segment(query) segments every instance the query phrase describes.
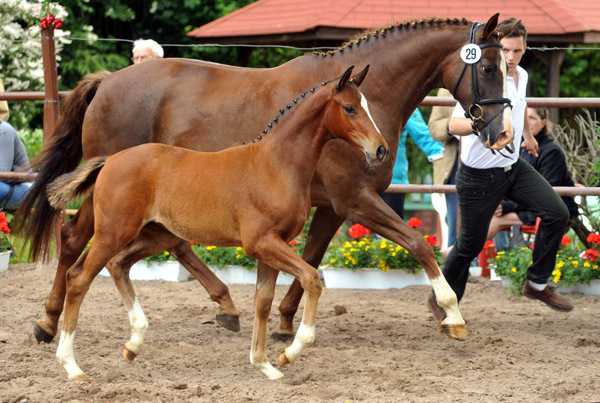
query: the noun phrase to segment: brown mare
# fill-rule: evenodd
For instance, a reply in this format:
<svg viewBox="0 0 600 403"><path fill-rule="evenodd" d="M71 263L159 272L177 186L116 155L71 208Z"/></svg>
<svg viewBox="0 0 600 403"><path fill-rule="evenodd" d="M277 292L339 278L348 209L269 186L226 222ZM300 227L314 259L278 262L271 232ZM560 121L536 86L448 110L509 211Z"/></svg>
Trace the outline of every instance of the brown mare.
<svg viewBox="0 0 600 403"><path fill-rule="evenodd" d="M87 76L64 103L62 115L53 137L39 162L41 168L38 178L21 207L24 234L32 240L32 257L36 258L52 238L52 223L58 213L47 203L46 185L60 175L75 169L80 160L110 154L142 143L159 142L197 150L214 151L248 140L247 133L264 129L264 122L277 112L277 108L302 90L342 72L344 66L373 64L370 80L361 88L370 101L372 113L390 147L391 157L376 166L368 166L360 154L344 143L337 141L328 143L318 164L311 186L312 205L316 207L303 257L311 266L318 267L333 235L345 219L352 220L405 247L423 266L432 283L438 302L446 311L457 308L456 300L440 272L431 249L421 235L407 226L379 196L389 186L400 132L413 111L430 91L439 87L449 88L466 110L480 98L500 98L504 95L505 61L499 47L486 47L479 63L467 66L460 58L460 49L470 41L473 24L465 20L449 19L432 19L394 25L369 32L329 53L304 55L273 69L239 68L192 60L164 59L135 65L109 75ZM205 287L213 299L220 303L219 322L230 328L237 329L238 312L230 298L228 290L192 252L188 245L154 224L143 230L133 252L114 264L130 265L143 257L168 248ZM62 230L62 247L54 284L46 302L46 317L36 324L35 333L38 340L50 341L56 333L64 300L66 271L79 257L93 231L93 214L91 200L88 196L77 215ZM500 149L511 140L510 112L495 118L505 105L498 102L482 104L483 119L488 123L483 131L493 147ZM303 290L295 281L280 306L281 324L276 334L282 337L294 334L293 321ZM473 41L482 47L499 43L496 27L498 14L473 33ZM464 338L466 334L445 327L452 337Z"/></svg>
<svg viewBox="0 0 600 403"><path fill-rule="evenodd" d="M265 349L267 319L270 312L278 272L282 270L295 276L307 294L303 318L293 343L280 355L279 364L284 365L296 360L304 348L313 344L318 300L321 293L321 285L317 270L304 261L287 245L302 229L311 209L310 184L323 148L330 139L336 138L346 142L363 155L364 163L369 166L379 163L388 155L387 143L370 116L366 99L358 89L368 70L368 66L350 81L352 66L339 79L306 92L293 102L297 104L292 110L278 116L273 128L248 144L212 153L201 152L155 143L146 144L127 149L109 157L95 157L73 172L61 176L47 188L52 206L62 208L74 197L94 186L93 200L95 233L89 250L68 270L65 313L57 355L71 379L82 379L84 374L74 360L73 344L80 305L94 278L110 260L135 240L143 227L150 222L159 224L179 238L204 245L243 246L247 253L266 264L259 267L255 298L255 317L250 357L251 364L270 379L278 379L284 376L268 362ZM131 362L139 352L148 323L128 277L128 270L108 264L109 269L128 311L132 331L131 338L124 348L124 357Z"/></svg>

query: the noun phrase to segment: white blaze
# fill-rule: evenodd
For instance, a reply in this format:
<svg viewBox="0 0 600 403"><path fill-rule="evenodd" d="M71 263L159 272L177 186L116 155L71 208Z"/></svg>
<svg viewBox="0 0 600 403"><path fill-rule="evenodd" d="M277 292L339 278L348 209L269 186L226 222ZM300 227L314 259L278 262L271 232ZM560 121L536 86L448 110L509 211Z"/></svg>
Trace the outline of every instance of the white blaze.
<svg viewBox="0 0 600 403"><path fill-rule="evenodd" d="M359 92L361 96L361 105L366 112L369 118L373 124L376 129L378 133L381 133L371 115L368 107L368 103L366 98L359 90Z"/></svg>

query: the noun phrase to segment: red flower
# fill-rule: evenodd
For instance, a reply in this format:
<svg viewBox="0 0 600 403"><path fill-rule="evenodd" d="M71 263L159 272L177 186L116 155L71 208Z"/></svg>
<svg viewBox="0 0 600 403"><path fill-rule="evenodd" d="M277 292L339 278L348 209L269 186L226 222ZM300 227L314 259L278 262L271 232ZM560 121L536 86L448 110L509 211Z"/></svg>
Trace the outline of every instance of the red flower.
<svg viewBox="0 0 600 403"><path fill-rule="evenodd" d="M54 28L56 29L60 29L62 26L64 22L64 21L60 19L56 19L54 24Z"/></svg>
<svg viewBox="0 0 600 403"><path fill-rule="evenodd" d="M54 26L54 29L60 29L63 24L63 20L59 19L56 19L54 15L53 14L49 14L49 15L41 19L40 20L40 24L43 29Z"/></svg>
<svg viewBox="0 0 600 403"><path fill-rule="evenodd" d="M487 249L492 249L496 247L496 246L492 240L488 240L484 245L484 250Z"/></svg>
<svg viewBox="0 0 600 403"><path fill-rule="evenodd" d="M353 238L357 239L365 235L370 233L371 231L365 227L357 223L353 225L352 225L349 231L349 235Z"/></svg>
<svg viewBox="0 0 600 403"><path fill-rule="evenodd" d="M408 220L407 225L412 228L414 228L413 229L422 225L422 223L419 219L415 217L412 217Z"/></svg>
<svg viewBox="0 0 600 403"><path fill-rule="evenodd" d="M41 26L43 29L47 28L48 24L46 16L45 18L44 18L40 20Z"/></svg>
<svg viewBox="0 0 600 403"><path fill-rule="evenodd" d="M534 248L534 243L531 243L529 246L529 248L533 250Z"/></svg>
<svg viewBox="0 0 600 403"><path fill-rule="evenodd" d="M592 243L598 245L600 245L600 234L592 233L590 233L587 238L587 242Z"/></svg>
<svg viewBox="0 0 600 403"><path fill-rule="evenodd" d="M294 246L298 244L298 241L294 240L293 240L288 243L292 246Z"/></svg>
<svg viewBox="0 0 600 403"><path fill-rule="evenodd" d="M427 235L426 238L427 242L432 246L436 246L437 244L437 238L433 235Z"/></svg>
<svg viewBox="0 0 600 403"><path fill-rule="evenodd" d="M563 246L565 246L571 243L569 236L565 235L563 235L560 245Z"/></svg>
<svg viewBox="0 0 600 403"><path fill-rule="evenodd" d="M583 257L587 259L592 262L595 262L598 258L600 254L600 252L594 249L589 249L584 253Z"/></svg>
<svg viewBox="0 0 600 403"><path fill-rule="evenodd" d="M52 24L55 20L55 16L53 14L49 14L46 18L49 25Z"/></svg>

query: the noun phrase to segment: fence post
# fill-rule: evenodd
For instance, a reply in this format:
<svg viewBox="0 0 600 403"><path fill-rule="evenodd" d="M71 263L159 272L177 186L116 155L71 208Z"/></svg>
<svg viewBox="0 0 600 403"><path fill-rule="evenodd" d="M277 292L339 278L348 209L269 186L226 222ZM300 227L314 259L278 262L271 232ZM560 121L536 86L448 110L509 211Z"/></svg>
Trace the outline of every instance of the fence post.
<svg viewBox="0 0 600 403"><path fill-rule="evenodd" d="M56 54L54 36L54 24L50 24L49 26L41 29L42 48L42 52L44 71L45 94L44 103L44 110L43 129L44 143L47 143L51 137L59 117L59 100L57 71ZM60 252L60 243L61 239L60 235L61 229L65 222L65 215L63 211L54 223L55 254L58 259Z"/></svg>

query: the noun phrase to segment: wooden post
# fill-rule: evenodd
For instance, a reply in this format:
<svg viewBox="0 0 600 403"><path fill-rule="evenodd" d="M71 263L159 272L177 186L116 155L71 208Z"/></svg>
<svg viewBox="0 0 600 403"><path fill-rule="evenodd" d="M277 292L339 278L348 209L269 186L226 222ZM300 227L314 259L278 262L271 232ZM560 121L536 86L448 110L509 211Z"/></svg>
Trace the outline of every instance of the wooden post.
<svg viewBox="0 0 600 403"><path fill-rule="evenodd" d="M59 116L59 100L57 72L56 54L54 36L54 25L50 24L47 28L42 28L41 32L42 46L42 52L44 71L45 92L44 105L44 116L43 125L44 143L47 143L52 135ZM65 221L64 211L54 223L55 254L58 259L60 253L61 229Z"/></svg>
<svg viewBox="0 0 600 403"><path fill-rule="evenodd" d="M44 71L45 92L44 107L44 121L43 125L44 137L44 143L50 138L58 120L59 112L59 100L57 76L57 69L54 36L54 28L51 26L42 29L41 33L42 39L42 51Z"/></svg>

